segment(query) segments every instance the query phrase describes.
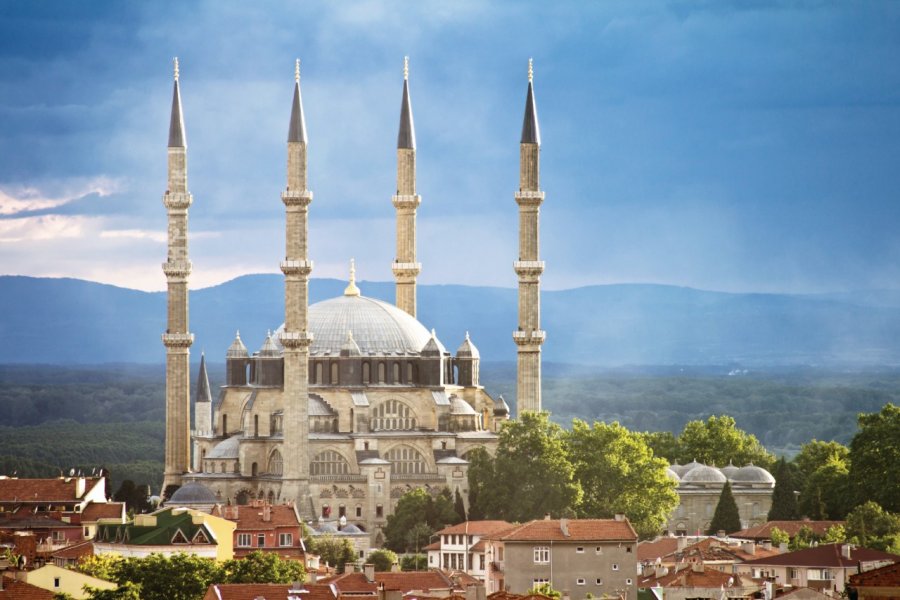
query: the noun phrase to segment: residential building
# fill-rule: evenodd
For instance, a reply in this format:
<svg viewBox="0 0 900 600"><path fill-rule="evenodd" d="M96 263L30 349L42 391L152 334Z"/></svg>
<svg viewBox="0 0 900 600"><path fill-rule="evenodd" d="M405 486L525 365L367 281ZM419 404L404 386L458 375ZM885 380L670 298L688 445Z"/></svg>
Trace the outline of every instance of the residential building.
<svg viewBox="0 0 900 600"><path fill-rule="evenodd" d="M86 599L88 595L84 590L84 586L89 586L98 589L114 589L118 586L111 582L84 574L73 570L62 568L53 564L48 564L35 570L22 572L21 577L25 582L52 592L68 594L77 600Z"/></svg>
<svg viewBox="0 0 900 600"><path fill-rule="evenodd" d="M94 543L95 554L115 553L125 556L144 557L154 553L169 555L181 552L222 561L234 558L233 537L236 524L232 521L188 508L164 508L153 513L137 515L132 522L122 525L100 525Z"/></svg>
<svg viewBox="0 0 900 600"><path fill-rule="evenodd" d="M362 596L374 595L380 591L395 591L404 596L447 598L456 594L464 594L467 589L466 585L473 582L464 575L455 577L441 570L431 569L426 571L388 572L375 572L373 564L365 564L363 572L343 573L320 581L335 588L342 595ZM473 591L479 587L484 590L483 586L473 585Z"/></svg>
<svg viewBox="0 0 900 600"><path fill-rule="evenodd" d="M626 518L620 514L616 519L546 519L532 521L485 537L488 566L486 584L488 592L504 591L523 593L536 586L547 582L556 590L568 589L576 597L590 593L594 596L614 595L636 599L637 558L637 534Z"/></svg>
<svg viewBox="0 0 900 600"><path fill-rule="evenodd" d="M300 598L304 600L337 600L341 597L331 586L298 582L291 584L211 584L202 600L296 600Z"/></svg>
<svg viewBox="0 0 900 600"><path fill-rule="evenodd" d="M294 506L290 505L271 505L262 500L255 500L247 505L216 506L211 514L232 521L236 524L234 532L234 554L236 558L241 558L255 551L274 552L282 558L305 561L305 548L303 542L303 525Z"/></svg>
<svg viewBox="0 0 900 600"><path fill-rule="evenodd" d="M850 598L854 600L900 600L900 561L886 566L851 575L849 579L849 586Z"/></svg>
<svg viewBox="0 0 900 600"><path fill-rule="evenodd" d="M481 520L479 521L468 521L439 530L434 535L438 538L424 549L427 553L429 568L440 568L446 570L459 570L475 577L483 583L486 578L488 563L486 556L487 543L482 538L512 528L513 524L500 520Z"/></svg>
<svg viewBox="0 0 900 600"><path fill-rule="evenodd" d="M823 544L818 546L774 556L752 560L736 565L736 572L741 575L747 575L756 579L764 578L785 586L808 587L832 596L841 594L848 582L849 576L861 571L866 571L894 563L900 562L900 556L877 550L855 547L849 544Z"/></svg>
<svg viewBox="0 0 900 600"><path fill-rule="evenodd" d="M0 571L0 600L54 600L55 593L14 578L11 574L4 574Z"/></svg>
<svg viewBox="0 0 900 600"><path fill-rule="evenodd" d="M642 542L638 544L638 556L641 572L645 574L657 571L659 567L674 567L678 565L703 565L706 570L716 570L726 573L732 573L736 564L750 560L777 555L781 553L779 549L774 549L769 545L759 545L754 542L712 536L699 538L689 545L687 536L663 538L664 541L650 542ZM675 542L676 548L670 551L671 543L664 542Z"/></svg>
<svg viewBox="0 0 900 600"><path fill-rule="evenodd" d="M50 516L55 514L57 518L71 521L73 517L81 514L91 502L104 503L108 500L105 495L106 477L90 477L76 476L40 479L30 479L0 476L0 517L11 518L26 516Z"/></svg>
<svg viewBox="0 0 900 600"><path fill-rule="evenodd" d="M762 585L748 576L742 576L712 568L705 567L703 563L682 563L672 568L659 566L651 569L647 575L640 577L639 589L664 588L663 597L667 600L687 600L698 599L721 600L728 598L750 599L762 589Z"/></svg>

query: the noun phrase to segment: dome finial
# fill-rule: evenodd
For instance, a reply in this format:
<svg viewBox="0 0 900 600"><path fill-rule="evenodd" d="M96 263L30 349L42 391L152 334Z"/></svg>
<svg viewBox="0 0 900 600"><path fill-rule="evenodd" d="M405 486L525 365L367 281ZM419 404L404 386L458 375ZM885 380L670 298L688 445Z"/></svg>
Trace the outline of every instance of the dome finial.
<svg viewBox="0 0 900 600"><path fill-rule="evenodd" d="M349 283L344 292L344 296L360 296L360 291L356 285L356 277L355 260L351 258L350 263L349 279Z"/></svg>
<svg viewBox="0 0 900 600"><path fill-rule="evenodd" d="M404 56L404 66L403 70L404 80L408 80L409 70L409 58L408 56Z"/></svg>
<svg viewBox="0 0 900 600"><path fill-rule="evenodd" d="M179 64L178 57L174 57L173 61L174 63L174 81L178 82L179 78Z"/></svg>
<svg viewBox="0 0 900 600"><path fill-rule="evenodd" d="M528 66L528 79L529 83L533 83L533 59L529 57Z"/></svg>
<svg viewBox="0 0 900 600"><path fill-rule="evenodd" d="M296 59L295 60L295 82L299 83L300 79L300 59L298 58Z"/></svg>

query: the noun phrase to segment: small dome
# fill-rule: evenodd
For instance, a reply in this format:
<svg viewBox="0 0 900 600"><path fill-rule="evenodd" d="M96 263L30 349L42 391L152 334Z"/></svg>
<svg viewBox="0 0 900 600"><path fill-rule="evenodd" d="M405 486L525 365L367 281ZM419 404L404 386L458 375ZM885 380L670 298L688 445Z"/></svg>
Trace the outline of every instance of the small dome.
<svg viewBox="0 0 900 600"><path fill-rule="evenodd" d="M469 403L455 395L450 396L450 415L475 415L477 414L473 407Z"/></svg>
<svg viewBox="0 0 900 600"><path fill-rule="evenodd" d="M342 534L355 534L364 533L355 524L349 523L340 530Z"/></svg>
<svg viewBox="0 0 900 600"><path fill-rule="evenodd" d="M249 356L248 351L241 339L238 331L234 340L226 352L226 358L230 359L235 358L248 358Z"/></svg>
<svg viewBox="0 0 900 600"><path fill-rule="evenodd" d="M279 357L281 353L278 347L275 343L272 336L271 331L267 332L267 337L258 353L260 357L266 357L270 358L275 357Z"/></svg>
<svg viewBox="0 0 900 600"><path fill-rule="evenodd" d="M467 358L478 359L480 358L480 354L476 346L472 343L468 332L465 333L465 338L457 350L456 356L459 358Z"/></svg>
<svg viewBox="0 0 900 600"><path fill-rule="evenodd" d="M775 485L775 478L766 470L752 464L739 468L735 473L732 478L735 483L754 484L768 484Z"/></svg>
<svg viewBox="0 0 900 600"><path fill-rule="evenodd" d="M731 461L727 466L721 468L720 470L726 478L730 480L734 480L735 473L738 473L739 468L735 466Z"/></svg>
<svg viewBox="0 0 900 600"><path fill-rule="evenodd" d="M704 465L700 465L693 468L682 476L681 481L684 483L696 483L700 484L719 483L724 484L727 480L725 476L717 468Z"/></svg>
<svg viewBox="0 0 900 600"><path fill-rule="evenodd" d="M667 477L668 477L677 483L681 481L680 477L671 467L667 467L666 472Z"/></svg>
<svg viewBox="0 0 900 600"><path fill-rule="evenodd" d="M237 434L217 444L205 457L207 459L237 459L239 456L239 445L241 437L241 434Z"/></svg>
<svg viewBox="0 0 900 600"><path fill-rule="evenodd" d="M190 482L178 488L166 504L170 506L175 505L214 504L217 502L217 498L210 489L198 482Z"/></svg>

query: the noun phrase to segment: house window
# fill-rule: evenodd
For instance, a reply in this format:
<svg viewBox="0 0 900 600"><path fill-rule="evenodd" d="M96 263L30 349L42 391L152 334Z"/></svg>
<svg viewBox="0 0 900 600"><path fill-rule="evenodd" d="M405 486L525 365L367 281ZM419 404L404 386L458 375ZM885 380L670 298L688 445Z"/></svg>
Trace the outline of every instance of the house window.
<svg viewBox="0 0 900 600"><path fill-rule="evenodd" d="M612 563L612 570L614 571L618 571L619 569L619 565L614 563L613 565Z"/></svg>
<svg viewBox="0 0 900 600"><path fill-rule="evenodd" d="M548 564L550 561L550 548L546 546L538 546L533 548L533 562L536 564Z"/></svg>
<svg viewBox="0 0 900 600"><path fill-rule="evenodd" d="M790 568L788 569L789 577L792 581L793 580L799 579L799 569L795 568Z"/></svg>
<svg viewBox="0 0 900 600"><path fill-rule="evenodd" d="M237 547L251 547L251 534L247 533L241 533L237 535Z"/></svg>
<svg viewBox="0 0 900 600"><path fill-rule="evenodd" d="M595 553L599 555L603 553L602 551L602 547L601 546L597 546L595 549Z"/></svg>
<svg viewBox="0 0 900 600"><path fill-rule="evenodd" d="M361 518L362 516L362 508L361 506L357 506L356 509L356 516L357 518Z"/></svg>
<svg viewBox="0 0 900 600"><path fill-rule="evenodd" d="M825 581L829 581L833 578L829 569L808 569L807 574L808 580Z"/></svg>
<svg viewBox="0 0 900 600"><path fill-rule="evenodd" d="M315 476L318 475L339 475L348 474L350 470L348 461L339 453L332 450L327 450L317 454L310 463L310 474Z"/></svg>
<svg viewBox="0 0 900 600"><path fill-rule="evenodd" d="M265 533L261 533L257 535L257 547L265 547Z"/></svg>
<svg viewBox="0 0 900 600"><path fill-rule="evenodd" d="M533 588L537 588L537 587L550 584L550 580L547 578L534 578L533 581Z"/></svg>
<svg viewBox="0 0 900 600"><path fill-rule="evenodd" d="M632 548L631 546L627 546L626 549L626 553L630 553L632 552Z"/></svg>
<svg viewBox="0 0 900 600"><path fill-rule="evenodd" d="M284 547L289 547L293 545L293 537L291 533L279 533L279 546Z"/></svg>
<svg viewBox="0 0 900 600"><path fill-rule="evenodd" d="M54 580L54 588L59 588L60 586L60 579L59 577L55 577Z"/></svg>
<svg viewBox="0 0 900 600"><path fill-rule="evenodd" d="M633 582L631 578L627 578L626 581L626 585L632 585Z"/></svg>
<svg viewBox="0 0 900 600"><path fill-rule="evenodd" d="M576 581L576 585L585 585L586 583L585 579L583 578L577 578Z"/></svg>
<svg viewBox="0 0 900 600"><path fill-rule="evenodd" d="M585 552L585 551L584 547L577 547L575 552L581 554Z"/></svg>
<svg viewBox="0 0 900 600"><path fill-rule="evenodd" d="M603 581L602 578L597 578L595 581L595 585L597 585L599 586L603 585Z"/></svg>

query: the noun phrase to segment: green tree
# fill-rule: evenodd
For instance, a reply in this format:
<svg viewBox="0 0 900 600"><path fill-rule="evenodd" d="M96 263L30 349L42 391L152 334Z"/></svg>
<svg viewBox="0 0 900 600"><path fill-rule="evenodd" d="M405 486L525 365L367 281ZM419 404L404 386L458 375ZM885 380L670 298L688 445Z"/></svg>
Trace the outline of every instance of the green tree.
<svg viewBox="0 0 900 600"><path fill-rule="evenodd" d="M584 493L577 515L588 518L611 518L617 513L624 513L641 536L646 538L657 535L678 502L675 483L666 475L667 461L654 456L641 434L632 432L616 422L609 424L595 422L592 428L583 421L574 419L571 430L564 437L570 458L575 470L575 477Z"/></svg>
<svg viewBox="0 0 900 600"><path fill-rule="evenodd" d="M847 516L846 525L846 532L851 541L862 547L888 551L900 550L900 516L884 510L881 506L871 500L852 510Z"/></svg>
<svg viewBox="0 0 900 600"><path fill-rule="evenodd" d="M418 488L407 492L400 498L394 511L388 518L383 531L385 536L385 545L388 549L398 552L408 552L423 547L428 544L428 540L433 531L428 525L429 512L433 512L433 500L426 490ZM412 539L408 536L409 532L416 530L418 538ZM428 529L427 533L421 528L416 527L423 524Z"/></svg>
<svg viewBox="0 0 900 600"><path fill-rule="evenodd" d="M851 494L850 474L846 463L835 456L830 456L826 462L809 475L802 493L799 506L801 513L811 519L818 520L824 520L829 519L840 520L844 518L850 507L851 501Z"/></svg>
<svg viewBox="0 0 900 600"><path fill-rule="evenodd" d="M865 414L861 413L858 417L858 430L850 445L850 478L857 492L857 502L874 501L887 511L900 512L900 407L888 402L878 413Z"/></svg>
<svg viewBox="0 0 900 600"><path fill-rule="evenodd" d="M453 496L448 488L444 487L436 497L428 496L426 508L426 524L434 530L442 529L447 526L456 524L462 521L456 511L454 504Z"/></svg>
<svg viewBox="0 0 900 600"><path fill-rule="evenodd" d="M87 575L108 581L114 581L114 568L117 563L123 559L117 554L97 554L80 558L76 564L75 570Z"/></svg>
<svg viewBox="0 0 900 600"><path fill-rule="evenodd" d="M493 502L492 496L496 493L496 488L492 485L494 469L493 460L484 448L478 447L468 452L469 467L467 475L469 487L469 510L468 519L473 520L482 520L486 518L486 507Z"/></svg>
<svg viewBox="0 0 900 600"><path fill-rule="evenodd" d="M797 520L799 517L797 502L791 470L783 456L776 465L774 477L776 482L773 492L771 508L766 519L770 521L779 520Z"/></svg>
<svg viewBox="0 0 900 600"><path fill-rule="evenodd" d="M93 588L89 586L84 587L88 600L141 600L141 585L129 582L123 584L119 584L117 588L107 590L103 589Z"/></svg>
<svg viewBox="0 0 900 600"><path fill-rule="evenodd" d="M810 527L804 524L798 531L796 535L789 541L789 549L792 551L808 548L815 542L818 542L818 538Z"/></svg>
<svg viewBox="0 0 900 600"><path fill-rule="evenodd" d="M394 563L398 562L397 554L390 550L386 549L379 549L370 553L367 558L367 562L372 564L375 566L375 570L381 572L390 571Z"/></svg>
<svg viewBox="0 0 900 600"><path fill-rule="evenodd" d="M800 451L794 458L792 462L797 468L796 472L798 489L802 492L806 483L807 478L818 469L832 460L836 460L850 466L849 448L835 441L822 441L814 439L802 445Z"/></svg>
<svg viewBox="0 0 900 600"><path fill-rule="evenodd" d="M580 502L582 491L574 476L574 468L569 459L562 428L550 421L548 412L525 412L517 420L505 422L499 436L498 449L490 470L478 469L479 477L491 473L492 479L475 479L476 499L486 518L502 519L514 522L521 522L551 514L573 514Z"/></svg>
<svg viewBox="0 0 900 600"><path fill-rule="evenodd" d="M675 435L669 431L660 431L658 432L644 432L640 433L647 445L652 449L654 456L665 459L670 464L674 463L681 455L679 443Z"/></svg>
<svg viewBox="0 0 900 600"><path fill-rule="evenodd" d="M457 517L457 523L465 521L467 517L466 514L464 502L459 490L459 488L456 488L454 496L454 509L456 513Z"/></svg>
<svg viewBox="0 0 900 600"><path fill-rule="evenodd" d="M122 483L117 491L113 494L113 500L120 502L125 502L127 510L136 513L141 513L146 512L149 508L149 487L145 485L138 486L131 480L126 479Z"/></svg>
<svg viewBox="0 0 900 600"><path fill-rule="evenodd" d="M774 457L762 445L755 436L737 428L735 420L727 415L716 416L712 415L705 421L695 420L687 423L678 438L682 461L687 462L694 460L707 464L726 465L730 460L735 464L746 464L751 463L770 469L774 463Z"/></svg>
<svg viewBox="0 0 900 600"><path fill-rule="evenodd" d="M419 552L429 544L432 535L434 531L427 523L416 523L406 534L406 547L410 549L409 551Z"/></svg>
<svg viewBox="0 0 900 600"><path fill-rule="evenodd" d="M223 566L225 573L224 583L290 583L296 581L303 581L306 576L306 570L302 562L282 558L275 553L256 550L243 558L226 561Z"/></svg>
<svg viewBox="0 0 900 600"><path fill-rule="evenodd" d="M847 538L845 527L840 524L836 524L829 527L826 531L821 541L826 544L841 543L846 542Z"/></svg>
<svg viewBox="0 0 900 600"><path fill-rule="evenodd" d="M327 564L336 567L339 572L343 571L347 563L354 563L357 558L356 551L350 541L346 538L338 538L334 536L322 536L315 538L310 551L319 555L321 560Z"/></svg>
<svg viewBox="0 0 900 600"><path fill-rule="evenodd" d="M179 553L168 558L159 554L153 554L144 558L123 558L112 566L113 581L119 585L131 582L140 585L140 595L142 600L197 600L202 598L211 583L223 581L224 575L222 568L213 560L183 553Z"/></svg>
<svg viewBox="0 0 900 600"><path fill-rule="evenodd" d="M719 531L723 530L727 533L731 533L741 530L741 525L739 511L731 490L730 482L726 481L724 485L712 519L709 527L707 531L707 535L714 535Z"/></svg>
<svg viewBox="0 0 900 600"><path fill-rule="evenodd" d="M772 527L770 534L771 542L776 548L781 546L782 544L787 545L790 543L790 537L788 533L782 530L777 527Z"/></svg>
<svg viewBox="0 0 900 600"><path fill-rule="evenodd" d="M527 596L536 595L540 595L557 600L561 599L561 593L551 587L550 583L543 583L528 590L525 595Z"/></svg>
<svg viewBox="0 0 900 600"><path fill-rule="evenodd" d="M423 571L428 570L427 556L422 554L415 554L411 555L402 556L400 563L401 569L403 571Z"/></svg>

